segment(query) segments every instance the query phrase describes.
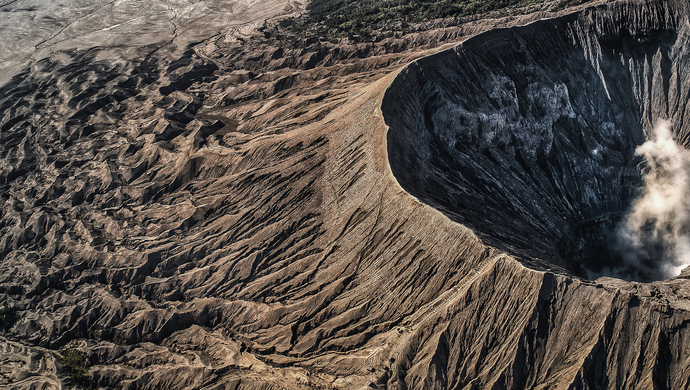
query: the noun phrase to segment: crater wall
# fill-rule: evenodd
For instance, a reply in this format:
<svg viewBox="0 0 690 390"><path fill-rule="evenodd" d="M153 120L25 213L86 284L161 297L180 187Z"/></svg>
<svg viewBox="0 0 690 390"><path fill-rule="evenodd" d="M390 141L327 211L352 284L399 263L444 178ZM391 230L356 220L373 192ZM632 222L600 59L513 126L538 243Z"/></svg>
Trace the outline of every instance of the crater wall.
<svg viewBox="0 0 690 390"><path fill-rule="evenodd" d="M414 196L471 228L491 246L507 251L532 268L568 271L586 277L585 268L598 270L617 261L608 247L612 232L628 208L641 183L639 166L641 162L634 149L644 142L657 119L670 119L677 140L687 146L690 141L690 123L686 120L688 109L690 42L687 4L672 1L655 4L633 2L597 7L555 19L539 21L523 27L488 31L452 49L412 63L392 84L385 97L382 110L388 127L388 152L392 171L401 185Z"/></svg>

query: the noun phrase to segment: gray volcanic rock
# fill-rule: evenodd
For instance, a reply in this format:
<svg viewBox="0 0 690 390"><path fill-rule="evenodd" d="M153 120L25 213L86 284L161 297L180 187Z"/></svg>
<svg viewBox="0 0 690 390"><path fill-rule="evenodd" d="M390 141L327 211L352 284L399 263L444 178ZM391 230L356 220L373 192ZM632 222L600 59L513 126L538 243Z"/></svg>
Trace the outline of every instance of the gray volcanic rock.
<svg viewBox="0 0 690 390"><path fill-rule="evenodd" d="M415 166L403 164L410 145L428 151L428 172L431 179L441 177L432 165L453 152L429 146L422 102L460 104L468 96L424 97L423 73L447 75L447 87L458 81L457 55L486 40L482 34L452 51L400 67L430 52L390 53L386 44L348 47L336 54L264 46L266 31L248 33L243 43L232 31L192 45L181 51L153 49L127 61L103 59L97 49L64 51L37 62L0 89L0 300L3 336L0 340L0 385L12 388L55 388L74 384L60 358L70 353L85 357L86 378L92 386L129 389L416 388L587 388L596 389L689 388L690 366L687 348L690 290L686 275L656 283L631 283L607 277L591 282L572 275L573 266L551 251L552 237L517 212L497 207L508 233L503 244L469 217L460 224L415 197ZM597 47L602 31L648 33L659 19L672 35L659 34L666 48L687 28L688 11L682 3L648 1L616 2L559 19L527 26L533 37L559 38L548 53L574 47ZM537 104L532 111L511 110L511 94L494 109L547 125L546 113L569 116L563 87L542 66L532 66L535 77L547 75L543 98L534 93L522 97ZM584 101L605 108L614 105L598 95L602 78L590 75L591 60L578 71L566 63L561 72L593 86L567 93L582 99L569 107L596 125L609 119L609 112L585 114ZM615 133L628 148L643 141L645 111L613 123L631 123L635 138L622 131ZM556 13L544 12L468 26L477 33L494 26L524 24ZM592 26L580 35L590 46L564 40L555 26ZM515 223L537 233L533 246L515 246ZM508 71L511 67L476 66L477 75ZM624 207L626 198L601 190L608 203ZM461 212L419 196L454 218ZM450 119L427 109L432 122L450 124ZM557 145L572 153L583 148L563 140ZM586 184L585 169L558 182L583 179ZM637 181L636 171L622 158L620 164ZM452 187L444 183L435 194L452 194ZM500 53L484 52L495 66ZM572 221L554 219L565 232ZM399 125L411 117L418 128ZM491 34L522 34L519 28ZM461 175L456 166L440 173ZM525 177L525 189L539 189ZM471 196L487 198L490 194L474 191ZM633 93L623 101L638 104ZM607 184L608 192L626 187ZM567 130L583 129L572 121Z"/></svg>
<svg viewBox="0 0 690 390"><path fill-rule="evenodd" d="M451 50L418 61L408 67L390 88L383 109L389 127L389 153L392 169L402 186L415 196L476 231L485 242L512 254L531 267L571 272L587 277L583 267L600 271L619 262L606 243L614 240L613 230L627 209L641 182L635 148L644 142L656 119L669 119L678 139L688 146L690 123L686 122L690 52L687 4L668 2L653 6L645 4L615 4L560 18L536 22L524 27L486 32ZM640 280L658 280L661 275L646 269L631 273Z"/></svg>

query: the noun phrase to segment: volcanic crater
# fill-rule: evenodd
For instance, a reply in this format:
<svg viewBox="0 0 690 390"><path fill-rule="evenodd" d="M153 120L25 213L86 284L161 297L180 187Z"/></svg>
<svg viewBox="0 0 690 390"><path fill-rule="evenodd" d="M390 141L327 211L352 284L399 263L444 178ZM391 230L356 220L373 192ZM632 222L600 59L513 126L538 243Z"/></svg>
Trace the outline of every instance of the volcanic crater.
<svg viewBox="0 0 690 390"><path fill-rule="evenodd" d="M315 51L284 47L277 21L235 29L187 46L201 30L182 28L187 12L159 26L142 18L100 33L100 46L59 51L25 69L0 89L0 362L0 387L58 389L80 384L88 388L291 389L690 389L690 274L648 284L614 279L581 280L616 261L614 252L606 259L607 234L625 215L643 181L635 148L646 140L657 119L668 119L679 142L687 146L688 0L598 0L567 16L557 1L536 6L533 11L420 32L372 43L314 42ZM132 46L121 56L107 38L126 39L139 27L135 22L160 27L161 47ZM468 35L477 36L448 51L425 57ZM284 14L279 2L261 0L265 10ZM60 362L71 354L82 362L71 370ZM549 16L557 19L476 35L497 27L521 26Z"/></svg>
<svg viewBox="0 0 690 390"><path fill-rule="evenodd" d="M613 12L599 12L597 8L551 20L542 20L523 27L493 30L474 37L453 49L413 62L392 82L381 107L388 127L388 153L392 171L404 190L470 228L488 244L507 252L531 268L566 272L585 278L625 267L615 245L614 233L639 191L644 163L634 150L647 139L658 119L670 120L675 139L687 148L689 140L687 112L690 49L687 17L681 6L652 10L614 8ZM644 281L664 279L653 267L623 270L634 279Z"/></svg>

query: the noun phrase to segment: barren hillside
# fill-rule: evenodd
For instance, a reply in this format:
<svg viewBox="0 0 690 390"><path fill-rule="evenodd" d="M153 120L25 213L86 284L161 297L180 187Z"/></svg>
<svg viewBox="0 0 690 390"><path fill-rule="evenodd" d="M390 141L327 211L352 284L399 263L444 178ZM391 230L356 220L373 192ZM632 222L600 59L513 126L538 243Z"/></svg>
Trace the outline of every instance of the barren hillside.
<svg viewBox="0 0 690 390"><path fill-rule="evenodd" d="M590 277L617 259L601 252L601 230L628 207L641 180L634 149L644 142L656 117L672 119L676 138L687 144L689 7L683 0L624 0L565 8L558 2L537 4L480 18L443 19L394 34L304 42L287 39L288 29L272 16L298 15L305 5L297 2L232 5L209 2L160 5L161 23L103 11L128 4L119 2L70 15L41 37L49 52L28 51L5 68L8 82L0 88L0 387L45 389L75 386L100 388L289 389L326 388L451 389L690 389L690 285L686 274L652 282ZM90 40L87 30L71 31L100 11L114 19ZM230 16L219 8L246 9ZM110 34L125 25L127 34ZM601 145L601 155L586 154Z"/></svg>

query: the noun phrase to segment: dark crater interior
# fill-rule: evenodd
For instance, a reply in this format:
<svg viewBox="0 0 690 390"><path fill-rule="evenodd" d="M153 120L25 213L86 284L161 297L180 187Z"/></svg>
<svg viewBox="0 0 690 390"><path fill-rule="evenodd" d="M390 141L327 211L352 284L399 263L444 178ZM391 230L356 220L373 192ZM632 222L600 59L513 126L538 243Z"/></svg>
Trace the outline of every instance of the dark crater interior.
<svg viewBox="0 0 690 390"><path fill-rule="evenodd" d="M458 222L470 227L488 244L508 252L532 268L564 271L586 278L623 266L621 257L612 246L614 230L628 210L641 185L642 158L635 156L635 148L644 142L656 119L669 119L675 139L687 147L689 142L688 107L690 76L687 4L668 2L654 7L594 8L553 20L541 21L519 28L497 30L479 35L454 48L413 63L398 76L388 90L382 108L388 128L388 152L392 171L405 190ZM653 269L654 258L644 260L651 266L642 270L625 270L634 279L647 281L661 278Z"/></svg>

